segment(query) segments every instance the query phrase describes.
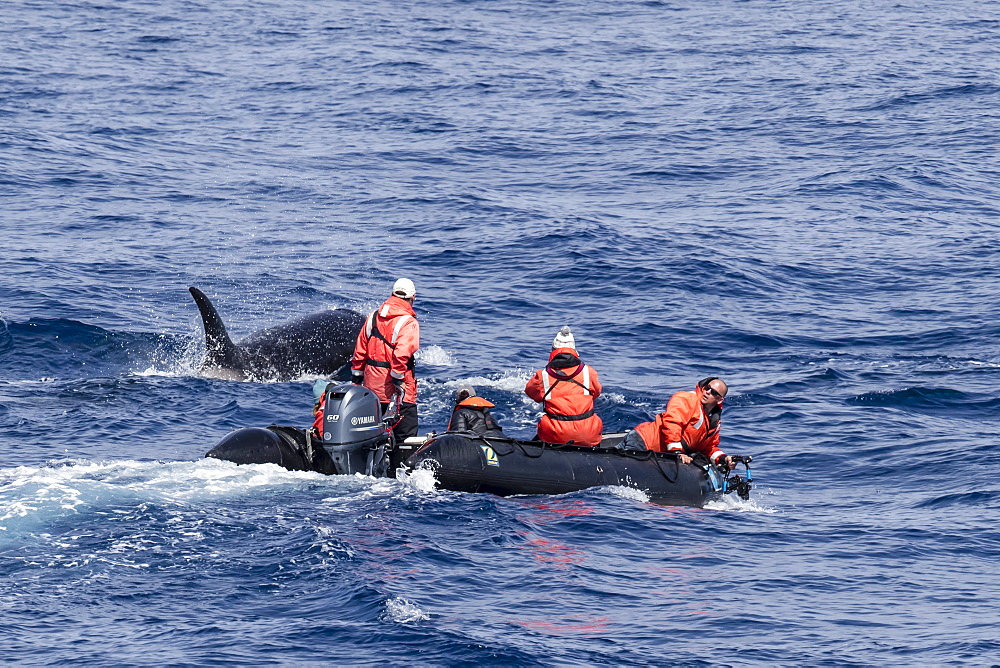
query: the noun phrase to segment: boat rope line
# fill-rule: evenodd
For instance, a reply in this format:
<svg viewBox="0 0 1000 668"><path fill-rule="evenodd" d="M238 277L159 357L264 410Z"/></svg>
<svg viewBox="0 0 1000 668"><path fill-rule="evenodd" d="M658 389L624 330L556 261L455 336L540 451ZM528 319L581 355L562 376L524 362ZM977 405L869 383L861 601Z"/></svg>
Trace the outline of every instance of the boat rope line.
<svg viewBox="0 0 1000 668"><path fill-rule="evenodd" d="M305 429L305 453L308 459L307 460L312 466L315 460L314 453L312 445L311 433L311 429Z"/></svg>
<svg viewBox="0 0 1000 668"><path fill-rule="evenodd" d="M547 444L543 441L539 441L540 447L539 453L537 455L533 455L529 454L525 448L525 444L516 440L515 443L520 449L525 456L533 459L540 458L544 452Z"/></svg>
<svg viewBox="0 0 1000 668"><path fill-rule="evenodd" d="M516 449L515 444L518 442L514 439L508 438L495 438L489 437L483 434L475 434L469 431L451 431L446 433L451 433L463 435L472 435L466 437L472 440L481 441L488 446L499 456L506 456L512 454ZM510 444L510 449L505 452L500 452L495 446L499 443L503 443Z"/></svg>
<svg viewBox="0 0 1000 668"><path fill-rule="evenodd" d="M669 483L676 483L679 477L680 465L681 465L679 457L674 457L673 460L675 465L673 478L670 477L665 470L661 461L664 458L654 457L657 467L660 472Z"/></svg>
<svg viewBox="0 0 1000 668"><path fill-rule="evenodd" d="M480 441L492 449L498 457L504 457L512 454L519 450L526 457L530 459L539 459L547 449L551 451L559 451L563 449L560 444L550 444L543 441L534 441L526 442L515 439L497 439L477 434L472 440ZM678 457L659 457L656 452L648 450L640 451L624 451L613 448L586 448L593 452L619 456L639 461L653 460L662 476L671 484L676 483L679 478L680 467L681 463ZM673 475L671 475L662 460L671 458L674 463ZM525 447L529 445L539 448L539 453L531 454ZM510 445L509 449L505 451L497 450L497 445L501 443ZM572 446L568 449L581 449L581 446ZM471 432L450 432L463 435Z"/></svg>
<svg viewBox="0 0 1000 668"><path fill-rule="evenodd" d="M498 456L506 456L512 454L519 449L527 458L534 459L540 458L546 449L555 450L559 448L554 444L550 444L543 441L537 441L525 442L514 439L493 440L483 435L479 435L477 440L481 440L492 448ZM495 446L496 443L509 443L511 446L510 450L503 452L498 451ZM532 445L540 448L538 455L530 454L525 448L526 445Z"/></svg>
<svg viewBox="0 0 1000 668"><path fill-rule="evenodd" d="M314 453L311 442L310 435L310 430L304 430L305 438L304 448L302 443L292 435L299 429L293 427L283 426L272 424L267 428L277 435L280 440L305 459L306 462L311 466L315 464Z"/></svg>
<svg viewBox="0 0 1000 668"><path fill-rule="evenodd" d="M668 474L662 461L666 457L659 457L654 451L648 450L639 451L633 450L620 450L614 449L613 452L620 456L631 458L637 461L647 461L652 458L656 464L658 469L665 479L670 483L676 483L679 477L680 461L676 456L672 458L675 464L673 478Z"/></svg>

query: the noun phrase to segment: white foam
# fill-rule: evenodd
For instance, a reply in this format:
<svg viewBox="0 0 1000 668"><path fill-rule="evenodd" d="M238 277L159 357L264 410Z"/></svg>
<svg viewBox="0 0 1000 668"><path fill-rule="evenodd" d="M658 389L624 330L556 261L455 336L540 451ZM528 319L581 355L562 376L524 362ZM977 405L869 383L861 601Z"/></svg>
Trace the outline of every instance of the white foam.
<svg viewBox="0 0 1000 668"><path fill-rule="evenodd" d="M141 377L182 377L195 376L196 374L189 370L174 369L170 370L161 369L154 366L151 366L143 370L135 371L130 375Z"/></svg>
<svg viewBox="0 0 1000 668"><path fill-rule="evenodd" d="M425 348L421 348L415 355L417 361L422 364L426 364L438 366L456 366L456 361L453 355L439 346L432 345Z"/></svg>
<svg viewBox="0 0 1000 668"><path fill-rule="evenodd" d="M387 601L385 617L390 620L399 623L411 623L430 620L430 616L414 604L402 598L397 597Z"/></svg>
<svg viewBox="0 0 1000 668"><path fill-rule="evenodd" d="M43 466L24 466L0 470L0 530L9 530L24 526L47 523L51 518L88 511L103 512L109 503L157 501L183 504L222 497L247 495L261 489L309 484L328 478L316 472L292 472L273 464L238 465L213 459L203 459L198 461L169 463L126 460L106 462L94 462L82 460L66 460Z"/></svg>
<svg viewBox="0 0 1000 668"><path fill-rule="evenodd" d="M760 505L757 499L742 500L734 494L728 494L715 501L711 501L704 506L704 509L735 512L775 514L778 511L774 508Z"/></svg>
<svg viewBox="0 0 1000 668"><path fill-rule="evenodd" d="M151 360L148 367L142 370L131 370L130 375L141 377L199 377L198 369L204 354L200 333L189 338L179 357L172 351L165 351L162 343L153 351Z"/></svg>
<svg viewBox="0 0 1000 668"><path fill-rule="evenodd" d="M42 377L36 380L32 379L22 379L18 380L14 379L0 379L0 386L31 386L40 383L53 383L57 379L50 377Z"/></svg>
<svg viewBox="0 0 1000 668"><path fill-rule="evenodd" d="M433 471L429 467L425 468L419 468L409 472L404 468L397 469L397 480L407 486L420 492L425 493L434 492L437 484Z"/></svg>
<svg viewBox="0 0 1000 668"><path fill-rule="evenodd" d="M486 387L498 389L504 391L519 393L523 392L524 386L530 378L533 372L518 368L501 372L494 377L473 376L441 383L442 387L456 389L463 385L471 385L477 388Z"/></svg>
<svg viewBox="0 0 1000 668"><path fill-rule="evenodd" d="M436 482L431 471L421 469L412 473L400 467L397 471L397 478L378 478L357 473L352 476L321 476L328 481L335 481L337 488L337 495L323 498L323 503L336 512L348 512L357 502L377 498L402 498L432 494L436 495L441 493L435 489Z"/></svg>
<svg viewBox="0 0 1000 668"><path fill-rule="evenodd" d="M651 500L646 492L635 488L615 485L616 486L609 486L604 488L610 493L621 498L629 499L643 503L647 503Z"/></svg>

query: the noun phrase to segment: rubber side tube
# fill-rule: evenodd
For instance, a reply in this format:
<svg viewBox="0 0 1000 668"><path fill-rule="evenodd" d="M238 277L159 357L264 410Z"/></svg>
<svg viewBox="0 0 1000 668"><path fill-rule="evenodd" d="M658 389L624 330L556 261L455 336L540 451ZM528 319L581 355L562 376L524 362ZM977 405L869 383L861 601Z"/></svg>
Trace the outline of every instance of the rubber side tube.
<svg viewBox="0 0 1000 668"><path fill-rule="evenodd" d="M276 464L290 470L315 470L306 459L305 454L272 429L252 427L235 430L227 435L204 456L232 462L238 464Z"/></svg>
<svg viewBox="0 0 1000 668"><path fill-rule="evenodd" d="M523 494L562 494L598 486L623 486L643 490L654 502L666 505L700 506L719 496L704 469L692 464L681 464L673 455L648 452L628 452L567 446L544 446L536 442L471 438L457 434L444 434L428 441L406 460L406 465L413 468L426 464L435 470L435 477L442 488L465 492L485 492L503 496Z"/></svg>

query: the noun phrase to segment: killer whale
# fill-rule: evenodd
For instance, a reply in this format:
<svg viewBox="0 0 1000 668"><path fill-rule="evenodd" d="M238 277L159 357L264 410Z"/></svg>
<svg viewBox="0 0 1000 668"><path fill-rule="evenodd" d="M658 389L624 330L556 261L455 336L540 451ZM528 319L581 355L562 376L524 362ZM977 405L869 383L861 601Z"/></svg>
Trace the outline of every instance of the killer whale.
<svg viewBox="0 0 1000 668"><path fill-rule="evenodd" d="M265 380L288 381L309 373L332 376L350 360L356 337L364 322L364 316L350 309L337 309L322 311L254 333L237 344L233 342L218 311L206 295L196 287L188 287L198 307L204 327L206 354L199 373L211 377L234 380Z"/></svg>

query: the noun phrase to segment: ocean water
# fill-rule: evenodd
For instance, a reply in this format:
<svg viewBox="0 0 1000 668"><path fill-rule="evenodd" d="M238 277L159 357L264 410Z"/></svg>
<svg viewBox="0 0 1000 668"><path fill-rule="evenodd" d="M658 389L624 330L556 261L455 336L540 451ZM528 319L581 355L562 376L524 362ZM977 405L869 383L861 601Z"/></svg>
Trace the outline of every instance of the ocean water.
<svg viewBox="0 0 1000 668"><path fill-rule="evenodd" d="M421 0L410 2L171 0L125 2L6 0L0 10L0 618L6 665L149 665L735 666L1000 665L1000 477L1000 306L996 297L1000 272L1000 2L591 1ZM561 325L572 325L581 354L605 384L596 408L611 431L655 416L670 395L711 374L729 382L722 447L753 456L756 485L748 502L730 498L702 509L659 507L634 490L605 487L557 497L502 498L441 491L426 472L394 480L336 477L202 459L219 438L238 427L310 423L312 375L286 382L214 380L197 373L205 344L189 285L212 297L236 339L318 309L377 306L399 275L416 281L423 348L418 359L421 432L445 427L454 388L469 381L497 405L494 413L510 434L530 437L539 410L521 392Z"/></svg>

